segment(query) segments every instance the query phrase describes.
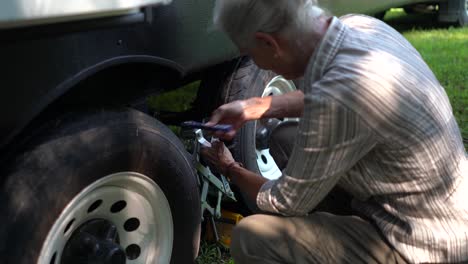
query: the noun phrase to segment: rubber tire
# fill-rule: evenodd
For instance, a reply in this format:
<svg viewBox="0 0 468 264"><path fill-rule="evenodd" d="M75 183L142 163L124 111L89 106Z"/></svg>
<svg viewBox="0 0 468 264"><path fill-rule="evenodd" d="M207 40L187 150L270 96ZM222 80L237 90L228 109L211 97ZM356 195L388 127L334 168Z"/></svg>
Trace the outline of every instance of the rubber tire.
<svg viewBox="0 0 468 264"><path fill-rule="evenodd" d="M468 13L465 5L466 3L466 1L464 0L459 0L459 7L458 18L458 22L459 26L463 27L468 26Z"/></svg>
<svg viewBox="0 0 468 264"><path fill-rule="evenodd" d="M54 122L52 127L45 129L38 138L17 157L8 169L0 174L7 177L0 189L0 214L2 218L2 225L0 229L0 263L28 264L36 263L43 243L50 229L68 203L82 190L98 179L117 172L130 171L141 173L153 179L164 192L169 202L172 213L174 230L174 239L171 263L193 263L198 253L200 234L200 202L197 178L189 156L180 141L165 125L138 111L127 109L103 111L65 117Z"/></svg>
<svg viewBox="0 0 468 264"><path fill-rule="evenodd" d="M413 6L407 6L402 8L404 9L404 10L406 14L410 15L413 14L417 13Z"/></svg>
<svg viewBox="0 0 468 264"><path fill-rule="evenodd" d="M379 12L375 14L374 13L374 17L380 20L384 21L384 17L385 17L387 11L381 11L383 12Z"/></svg>
<svg viewBox="0 0 468 264"><path fill-rule="evenodd" d="M250 58L242 58L237 67L227 79L223 86L222 99L222 103L226 103L238 100L242 100L253 97L260 97L262 94L266 86L277 74L270 71L262 70L256 66ZM257 158L255 145L255 122L251 121L246 123L237 133L234 139L233 139L231 151L235 159L243 164L245 168L258 174L261 174L257 162ZM251 212L258 212L256 201L252 201L248 199L242 194L243 200Z"/></svg>

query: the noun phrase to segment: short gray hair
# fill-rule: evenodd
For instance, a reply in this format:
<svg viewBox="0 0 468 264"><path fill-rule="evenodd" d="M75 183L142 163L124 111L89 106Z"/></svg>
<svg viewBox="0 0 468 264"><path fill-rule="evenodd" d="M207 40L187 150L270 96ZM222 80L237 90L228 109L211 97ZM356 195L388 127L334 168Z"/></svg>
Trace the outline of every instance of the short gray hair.
<svg viewBox="0 0 468 264"><path fill-rule="evenodd" d="M254 34L257 32L286 34L293 34L289 37L295 38L294 34L300 34L307 30L313 30L313 21L325 14L324 10L318 7L316 0L216 0L213 19L214 25L219 29L227 33L233 42L240 48L247 48L252 46L254 42Z"/></svg>

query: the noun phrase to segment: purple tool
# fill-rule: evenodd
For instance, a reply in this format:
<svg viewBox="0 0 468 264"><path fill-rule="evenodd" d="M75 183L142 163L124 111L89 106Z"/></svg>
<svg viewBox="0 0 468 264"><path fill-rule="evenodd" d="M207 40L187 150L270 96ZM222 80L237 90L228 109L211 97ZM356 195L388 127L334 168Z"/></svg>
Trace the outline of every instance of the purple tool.
<svg viewBox="0 0 468 264"><path fill-rule="evenodd" d="M232 125L223 124L219 124L212 126L208 126L203 123L198 122L194 121L186 121L181 124L182 127L189 128L196 128L209 131L216 132L218 131L226 133L232 130L233 129Z"/></svg>

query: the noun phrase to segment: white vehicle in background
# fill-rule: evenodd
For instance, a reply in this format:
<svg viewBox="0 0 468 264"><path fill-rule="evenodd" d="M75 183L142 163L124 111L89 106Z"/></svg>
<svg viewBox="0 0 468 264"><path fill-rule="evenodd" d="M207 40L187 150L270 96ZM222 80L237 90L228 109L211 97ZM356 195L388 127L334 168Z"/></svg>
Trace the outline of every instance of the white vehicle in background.
<svg viewBox="0 0 468 264"><path fill-rule="evenodd" d="M335 14L340 15L350 13L360 13L372 15L375 15L382 18L385 11L391 8L402 7L409 13L424 10L426 6L434 7L433 10L438 13L438 20L441 22L455 23L461 26L468 26L468 0L437 0L433 1L421 0L352 0L354 1L346 0L320 0L318 2Z"/></svg>

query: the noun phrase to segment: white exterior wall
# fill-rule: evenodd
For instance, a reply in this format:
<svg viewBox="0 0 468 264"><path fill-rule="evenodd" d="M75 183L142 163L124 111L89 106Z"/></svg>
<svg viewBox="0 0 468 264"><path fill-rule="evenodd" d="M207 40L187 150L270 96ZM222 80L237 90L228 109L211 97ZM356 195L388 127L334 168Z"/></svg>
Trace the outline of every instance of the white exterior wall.
<svg viewBox="0 0 468 264"><path fill-rule="evenodd" d="M159 4L168 4L172 0L0 0L0 28L7 28L24 26L28 25L43 24L91 18L118 15L129 13L138 12L140 7Z"/></svg>

